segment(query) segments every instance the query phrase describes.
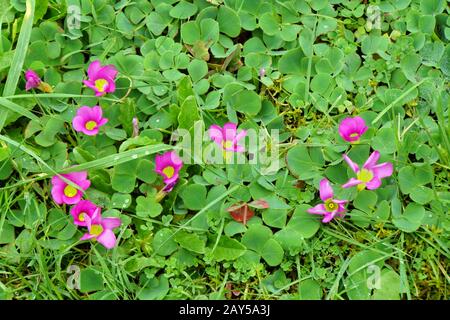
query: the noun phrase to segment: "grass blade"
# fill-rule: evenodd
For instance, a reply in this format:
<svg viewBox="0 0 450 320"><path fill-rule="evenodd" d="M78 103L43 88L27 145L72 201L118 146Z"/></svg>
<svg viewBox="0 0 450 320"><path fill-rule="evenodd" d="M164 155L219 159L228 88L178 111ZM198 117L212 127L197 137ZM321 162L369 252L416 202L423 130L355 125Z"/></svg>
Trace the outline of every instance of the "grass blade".
<svg viewBox="0 0 450 320"><path fill-rule="evenodd" d="M0 97L0 106L2 106L7 109L8 109L13 112L18 113L32 120L40 121L38 120L40 119L31 112L25 108L15 103L10 101L6 98ZM4 110L2 111L6 111L8 110Z"/></svg>
<svg viewBox="0 0 450 320"><path fill-rule="evenodd" d="M7 78L3 92L3 96L13 95L15 92L27 51L32 29L34 17L35 4L35 0L26 0L26 10L23 21L15 52ZM8 111L4 110L0 112L0 130L2 129L6 120Z"/></svg>

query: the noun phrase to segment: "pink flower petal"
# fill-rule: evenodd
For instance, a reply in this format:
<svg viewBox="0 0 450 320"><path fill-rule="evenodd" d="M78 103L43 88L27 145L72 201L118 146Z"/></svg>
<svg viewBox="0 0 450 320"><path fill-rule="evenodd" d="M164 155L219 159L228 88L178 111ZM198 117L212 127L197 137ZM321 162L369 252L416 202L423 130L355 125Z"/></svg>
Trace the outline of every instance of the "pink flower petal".
<svg viewBox="0 0 450 320"><path fill-rule="evenodd" d="M118 218L103 218L101 223L104 228L107 229L111 229L111 230L116 228L120 226L121 224L121 220Z"/></svg>
<svg viewBox="0 0 450 320"><path fill-rule="evenodd" d="M371 169L376 163L379 160L380 154L378 151L374 151L369 157L365 163L364 162L363 168L367 169Z"/></svg>
<svg viewBox="0 0 450 320"><path fill-rule="evenodd" d="M307 209L307 212L313 214L319 214L323 215L327 213L326 209L325 208L324 204L319 204L313 207L314 208Z"/></svg>
<svg viewBox="0 0 450 320"><path fill-rule="evenodd" d="M85 124L86 122L84 120L81 116L75 116L72 121L73 126L74 130L83 132L85 129Z"/></svg>
<svg viewBox="0 0 450 320"><path fill-rule="evenodd" d="M354 178L350 178L348 182L343 185L342 184L342 188L347 188L355 186L360 184L364 182Z"/></svg>
<svg viewBox="0 0 450 320"><path fill-rule="evenodd" d="M392 163L386 162L385 163L379 164L372 167L371 169L374 174L374 177L379 178L379 179L391 176L393 172L393 167Z"/></svg>
<svg viewBox="0 0 450 320"><path fill-rule="evenodd" d="M116 244L116 238L114 234L110 229L106 229L97 237L97 241L103 245L104 247L108 249L112 249Z"/></svg>
<svg viewBox="0 0 450 320"><path fill-rule="evenodd" d="M229 141L234 141L235 138L237 133L237 124L231 122L227 122L229 123L224 124L222 131L224 140Z"/></svg>
<svg viewBox="0 0 450 320"><path fill-rule="evenodd" d="M322 179L320 182L319 189L320 197L322 201L326 201L328 199L333 197L333 190L328 180L326 179Z"/></svg>
<svg viewBox="0 0 450 320"><path fill-rule="evenodd" d="M360 170L359 169L358 165L351 160L345 153L343 156L344 159L353 171L356 173Z"/></svg>
<svg viewBox="0 0 450 320"><path fill-rule="evenodd" d="M88 240L96 237L94 236L96 235L92 235L88 233L86 233L79 239L82 240Z"/></svg>
<svg viewBox="0 0 450 320"><path fill-rule="evenodd" d="M94 60L89 66L87 71L89 79L94 80L97 78L98 73L101 69L101 65L99 60Z"/></svg>
<svg viewBox="0 0 450 320"><path fill-rule="evenodd" d="M215 142L221 146L222 144L223 139L223 135L222 128L217 125L213 124L215 125L211 125L208 131L209 135L210 138Z"/></svg>
<svg viewBox="0 0 450 320"><path fill-rule="evenodd" d="M322 221L324 223L328 223L334 218L335 214L336 213L333 213L327 212L324 217Z"/></svg>
<svg viewBox="0 0 450 320"><path fill-rule="evenodd" d="M382 182L381 181L381 180L375 177L376 178L373 178L370 182L366 183L366 188L370 190L376 189L380 187Z"/></svg>

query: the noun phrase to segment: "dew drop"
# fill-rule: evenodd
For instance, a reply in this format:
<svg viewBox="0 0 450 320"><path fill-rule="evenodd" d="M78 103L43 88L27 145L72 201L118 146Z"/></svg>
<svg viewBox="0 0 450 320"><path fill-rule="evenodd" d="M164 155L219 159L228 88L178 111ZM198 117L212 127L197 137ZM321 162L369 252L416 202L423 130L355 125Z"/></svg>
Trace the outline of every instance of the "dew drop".
<svg viewBox="0 0 450 320"><path fill-rule="evenodd" d="M132 155L131 159L132 158L133 159L137 159L138 157L136 154Z"/></svg>

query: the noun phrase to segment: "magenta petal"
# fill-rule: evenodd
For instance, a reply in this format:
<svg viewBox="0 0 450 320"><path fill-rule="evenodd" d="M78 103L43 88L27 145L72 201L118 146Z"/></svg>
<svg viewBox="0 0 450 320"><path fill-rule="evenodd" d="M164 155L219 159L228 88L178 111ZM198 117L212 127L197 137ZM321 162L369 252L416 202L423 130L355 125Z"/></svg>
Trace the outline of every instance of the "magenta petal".
<svg viewBox="0 0 450 320"><path fill-rule="evenodd" d="M224 140L229 141L234 141L235 138L237 133L237 124L231 122L227 122L229 123L224 124L222 131Z"/></svg>
<svg viewBox="0 0 450 320"><path fill-rule="evenodd" d="M88 240L96 237L94 236L96 235L92 235L88 233L86 233L79 239L82 240Z"/></svg>
<svg viewBox="0 0 450 320"><path fill-rule="evenodd" d="M348 156L344 154L343 157L344 159L353 171L356 173L360 170L359 169L358 165L351 160Z"/></svg>
<svg viewBox="0 0 450 320"><path fill-rule="evenodd" d="M247 135L247 131L246 130L242 130L235 136L234 140L236 143Z"/></svg>
<svg viewBox="0 0 450 320"><path fill-rule="evenodd" d="M391 176L393 172L393 167L392 163L386 162L385 163L379 164L372 167L371 169L374 174L375 177L380 179L383 178Z"/></svg>
<svg viewBox="0 0 450 320"><path fill-rule="evenodd" d="M347 188L355 186L360 184L363 183L363 182L357 179L353 178L351 178L348 182L343 185L342 184L342 188Z"/></svg>
<svg viewBox="0 0 450 320"><path fill-rule="evenodd" d="M97 237L97 241L102 244L105 248L110 249L111 249L115 246L116 242L116 238L112 230L106 229Z"/></svg>
<svg viewBox="0 0 450 320"><path fill-rule="evenodd" d="M333 213L327 212L324 217L322 221L324 223L328 223L334 218L335 214L336 213Z"/></svg>
<svg viewBox="0 0 450 320"><path fill-rule="evenodd" d="M221 128L217 125L211 125L208 131L209 135L209 136L212 140L220 145L222 144L223 138L222 128Z"/></svg>
<svg viewBox="0 0 450 320"><path fill-rule="evenodd" d="M115 65L107 65L103 67L100 70L99 74L98 74L100 78L108 78L112 80L116 77L118 72L114 66Z"/></svg>
<svg viewBox="0 0 450 320"><path fill-rule="evenodd" d="M313 207L314 208L307 209L307 212L313 214L319 214L323 215L327 213L326 209L325 208L324 204L319 204Z"/></svg>
<svg viewBox="0 0 450 320"><path fill-rule="evenodd" d="M381 181L381 180L377 178L373 178L370 182L366 183L366 188L370 190L376 189L380 187L382 182Z"/></svg>
<svg viewBox="0 0 450 320"><path fill-rule="evenodd" d="M70 205L78 203L81 199L83 194L82 192L78 191L76 195L73 197L67 197L63 192L62 196L63 202Z"/></svg>
<svg viewBox="0 0 450 320"><path fill-rule="evenodd" d="M72 121L73 127L76 131L83 132L85 129L85 123L86 123L82 117L80 116L75 116Z"/></svg>
<svg viewBox="0 0 450 320"><path fill-rule="evenodd" d="M90 80L96 80L98 73L101 69L101 65L99 60L95 60L89 65L87 73L88 73L88 78L89 76Z"/></svg>
<svg viewBox="0 0 450 320"><path fill-rule="evenodd" d="M51 191L52 196L54 201L58 204L62 204L63 202L63 196L62 198L64 186L57 185L59 186L53 186L52 190Z"/></svg>
<svg viewBox="0 0 450 320"><path fill-rule="evenodd" d="M120 226L121 224L121 220L118 218L103 218L101 223L102 225L105 229L109 229L111 230L116 228Z"/></svg>
<svg viewBox="0 0 450 320"><path fill-rule="evenodd" d="M319 189L320 197L322 201L326 201L328 199L333 197L333 191L331 186L328 180L325 178L320 181Z"/></svg>
<svg viewBox="0 0 450 320"><path fill-rule="evenodd" d="M375 167L376 162L379 160L380 154L378 151L374 151L369 157L365 163L364 162L363 168L367 169L371 169L374 165Z"/></svg>

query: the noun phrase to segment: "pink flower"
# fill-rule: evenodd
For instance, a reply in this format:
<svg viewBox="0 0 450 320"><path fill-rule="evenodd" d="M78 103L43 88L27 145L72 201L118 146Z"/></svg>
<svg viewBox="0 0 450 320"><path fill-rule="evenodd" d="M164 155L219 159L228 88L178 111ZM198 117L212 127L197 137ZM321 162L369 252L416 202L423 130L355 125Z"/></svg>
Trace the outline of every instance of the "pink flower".
<svg viewBox="0 0 450 320"><path fill-rule="evenodd" d="M337 214L340 217L342 217L345 210L344 204L348 202L347 200L343 200L333 199L334 194L331 186L328 180L325 178L320 181L319 191L321 200L325 202L307 210L308 213L315 214L319 214L324 216L322 222L326 223L330 222Z"/></svg>
<svg viewBox="0 0 450 320"><path fill-rule="evenodd" d="M340 124L338 130L341 137L345 140L349 142L353 142L359 140L362 134L366 132L368 128L365 123L364 119L358 116L352 118L348 117L343 120Z"/></svg>
<svg viewBox="0 0 450 320"><path fill-rule="evenodd" d="M96 60L90 64L87 71L89 79L87 80L83 80L84 84L92 89L96 92L96 96L102 96L107 93L111 93L115 91L115 78L118 72L114 66L112 65L101 66L100 61Z"/></svg>
<svg viewBox="0 0 450 320"><path fill-rule="evenodd" d="M87 227L87 218L92 219L92 218L96 212L101 213L101 208L96 206L95 204L88 200L81 200L70 209L70 212L74 219L74 223L75 225Z"/></svg>
<svg viewBox="0 0 450 320"><path fill-rule="evenodd" d="M41 80L39 76L33 70L29 69L25 72L26 86L26 91L28 91L33 88L37 88L41 83Z"/></svg>
<svg viewBox="0 0 450 320"><path fill-rule="evenodd" d="M51 181L52 185L51 193L54 200L57 204L75 204L79 202L82 198L83 192L68 184L58 176L53 176ZM79 172L74 172L60 175L69 180L79 187L83 190L88 189L91 183L87 178L87 171L83 171Z"/></svg>
<svg viewBox="0 0 450 320"><path fill-rule="evenodd" d="M183 165L182 160L178 156L175 151L169 151L161 155L156 155L155 160L155 172L161 175L166 186L163 191L169 192L172 190L177 181L179 177L179 172Z"/></svg>
<svg viewBox="0 0 450 320"><path fill-rule="evenodd" d="M102 117L102 110L100 106L95 106L92 108L84 106L77 110L77 114L73 119L73 126L76 131L80 131L87 135L95 135L99 132L99 128L108 122L108 119Z"/></svg>
<svg viewBox="0 0 450 320"><path fill-rule="evenodd" d="M344 188L348 188L357 185L357 189L360 191L366 188L370 190L379 188L381 184L381 179L387 177L391 176L393 172L393 167L392 163L387 162L379 164L376 164L381 154L377 151L374 151L367 160L364 164L362 169L359 169L358 165L353 162L347 155L343 155L344 160L347 162L350 167L357 175L357 179L351 178L347 183L342 186Z"/></svg>
<svg viewBox="0 0 450 320"><path fill-rule="evenodd" d="M99 210L95 210L91 218L85 214L85 218L88 230L88 233L85 233L80 240L85 240L94 239L101 243L105 248L109 249L113 248L116 244L116 238L114 233L112 230L120 226L122 221L118 218L102 218Z"/></svg>
<svg viewBox="0 0 450 320"><path fill-rule="evenodd" d="M237 124L229 122L229 123L224 124L223 128L217 125L211 125L209 129L209 135L212 140L222 148L226 151L241 152L245 150L243 146L238 145L239 140L246 136L247 133L246 130L242 130L238 135L237 130Z"/></svg>

